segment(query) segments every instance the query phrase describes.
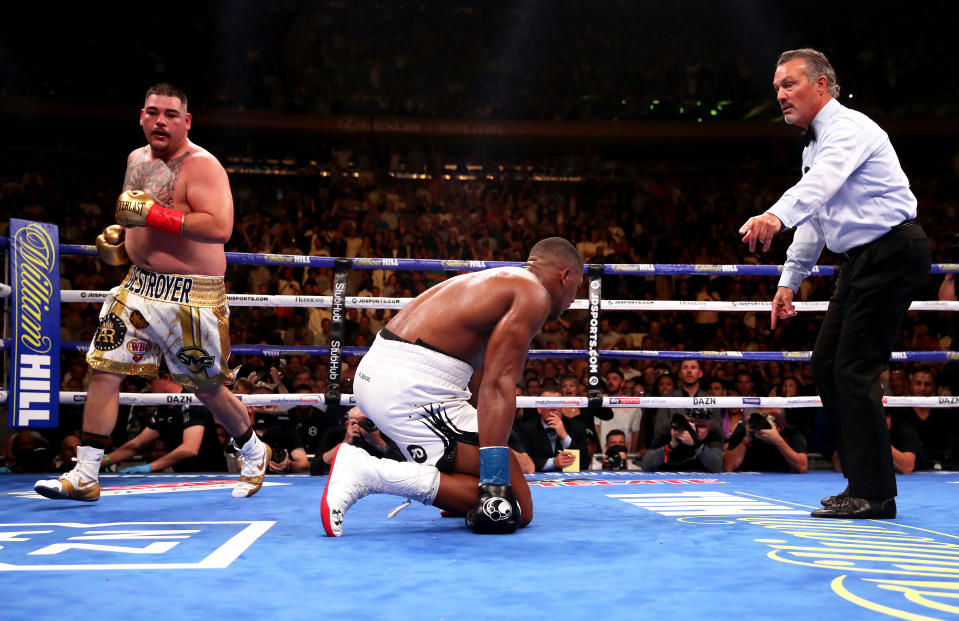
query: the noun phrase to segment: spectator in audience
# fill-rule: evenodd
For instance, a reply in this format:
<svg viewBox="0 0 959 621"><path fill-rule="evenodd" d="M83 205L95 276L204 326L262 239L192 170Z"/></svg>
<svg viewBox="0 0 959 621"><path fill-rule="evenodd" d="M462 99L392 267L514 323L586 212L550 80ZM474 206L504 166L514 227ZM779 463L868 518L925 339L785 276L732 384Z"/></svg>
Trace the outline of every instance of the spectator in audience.
<svg viewBox="0 0 959 621"><path fill-rule="evenodd" d="M624 470L637 470L640 468L629 458L626 433L621 430L617 429L612 429L606 434L604 452L596 454L589 467L593 470L611 470L615 471Z"/></svg>
<svg viewBox="0 0 959 621"><path fill-rule="evenodd" d="M886 421L889 428L894 467L898 473L907 475L916 470L927 468L927 462L924 449L918 433L914 426L901 420L897 425L893 425L891 409L887 408L885 411ZM838 462L838 454L834 454L834 458Z"/></svg>
<svg viewBox="0 0 959 621"><path fill-rule="evenodd" d="M537 472L545 472L558 471L579 461L579 469L587 469L589 464L585 429L581 423L575 419L563 416L561 407L557 406L537 407L538 417L522 419L515 424L514 428L533 462ZM546 398L563 396L558 390L542 390L539 396ZM578 455L570 450L578 451Z"/></svg>
<svg viewBox="0 0 959 621"><path fill-rule="evenodd" d="M73 469L77 452L77 447L81 444L78 435L70 434L61 439L59 450L52 463L53 471L63 473Z"/></svg>
<svg viewBox="0 0 959 621"><path fill-rule="evenodd" d="M305 452L309 455L315 455L318 450L323 435L333 422L328 419L326 413L311 404L294 406L290 411L291 421L299 434ZM302 395L314 393L309 383L300 383L294 387L294 393Z"/></svg>
<svg viewBox="0 0 959 621"><path fill-rule="evenodd" d="M610 409L613 416L600 420L598 431L598 437L606 437L611 430L618 429L627 434L629 453L639 452L641 447L646 448L648 441L647 437L641 438L643 414L643 409L636 407L616 407ZM624 392L624 380L622 372L618 369L612 369L605 374L605 396L614 397L625 397L630 395ZM602 418L597 412L596 416Z"/></svg>
<svg viewBox="0 0 959 621"><path fill-rule="evenodd" d="M248 409L254 432L268 445L272 448L272 456L267 469L268 473L306 472L311 466L305 450L303 441L289 412L281 410L275 406L255 406ZM259 381L253 388L252 394L275 394L275 389L269 385Z"/></svg>
<svg viewBox="0 0 959 621"><path fill-rule="evenodd" d="M324 434L309 469L312 476L319 476L328 474L330 470L330 463L335 453L336 447L341 443L346 443L361 448L374 457L392 459L398 461L405 461L405 457L393 442L384 437L373 422L357 407L352 407L338 424L328 428Z"/></svg>
<svg viewBox="0 0 959 621"><path fill-rule="evenodd" d="M917 430L927 459L934 468L938 464L941 468L959 462L959 419L951 409L912 406L905 408L894 408L893 413L893 428L906 423ZM914 370L910 379L910 396L929 397L937 395L937 388L934 376L930 367L924 366Z"/></svg>
<svg viewBox="0 0 959 621"><path fill-rule="evenodd" d="M37 430L22 429L9 436L6 446L5 455L5 465L0 468L0 473L37 473L49 471L47 448L47 441Z"/></svg>
<svg viewBox="0 0 959 621"><path fill-rule="evenodd" d="M668 431L653 440L652 447L645 455L643 461L643 469L647 471L697 471L717 473L723 470L723 438L714 425L716 411L705 409L690 409L683 412L676 411L672 416Z"/></svg>
<svg viewBox="0 0 959 621"><path fill-rule="evenodd" d="M138 455L148 458L145 463L126 467L121 473L138 473L161 472L170 469L176 472L226 472L226 462L217 440L214 418L208 409L185 401L181 404L158 406L149 423L138 435L103 457L102 465L107 467L120 464ZM148 384L150 392L159 394L183 392L183 387L172 380L169 372L162 371ZM154 461L149 459L148 451L153 443L161 438L168 447L176 447Z"/></svg>
<svg viewBox="0 0 959 621"><path fill-rule="evenodd" d="M782 408L761 408L738 425L729 440L728 445L723 455L723 464L726 472L741 471L764 471L805 473L808 466L808 458L805 439L796 429L787 424Z"/></svg>
<svg viewBox="0 0 959 621"><path fill-rule="evenodd" d="M572 408L564 408L563 414L580 422L586 430L588 450L587 461L591 459L598 448L597 438L600 437L597 429L596 420L607 421L613 418L614 412L612 408L593 406L595 407ZM564 397L578 397L583 396L580 386L575 377L569 375L561 377L559 390Z"/></svg>
<svg viewBox="0 0 959 621"><path fill-rule="evenodd" d="M738 396L743 397L758 397L758 394L753 374L745 370L741 370L736 373L735 380L735 390ZM743 418L747 418L754 413L758 411L758 407L744 407L742 412Z"/></svg>
<svg viewBox="0 0 959 621"><path fill-rule="evenodd" d="M801 433L808 438L810 432L815 418L821 408L811 407L791 408L786 410L787 421ZM799 397L800 395L798 382L792 377L787 377L782 379L781 383L778 387L774 387L770 392L770 397L783 397L790 398Z"/></svg>
<svg viewBox="0 0 959 621"><path fill-rule="evenodd" d="M718 418L716 426L724 441L727 441L732 432L742 419L742 408L724 408L715 410ZM715 377L709 379L707 391L710 396L717 397L725 397L730 395L725 382Z"/></svg>
<svg viewBox="0 0 959 621"><path fill-rule="evenodd" d="M888 378L888 387L887 394L891 396L907 396L910 386L909 378L904 368L898 365L894 365L890 367Z"/></svg>
<svg viewBox="0 0 959 621"><path fill-rule="evenodd" d="M680 368L678 373L679 387L664 396L673 397L702 398L710 396L701 384L703 374L699 361L695 359L683 359L680 364ZM664 436L670 428L675 414L685 414L686 408L659 408L656 412L653 434L654 438Z"/></svg>

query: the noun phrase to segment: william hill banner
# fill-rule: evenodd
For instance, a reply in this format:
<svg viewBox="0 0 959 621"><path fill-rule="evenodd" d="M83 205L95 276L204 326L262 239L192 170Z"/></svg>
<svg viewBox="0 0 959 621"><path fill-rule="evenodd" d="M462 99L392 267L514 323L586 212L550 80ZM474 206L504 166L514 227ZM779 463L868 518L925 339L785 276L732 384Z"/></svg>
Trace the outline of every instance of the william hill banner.
<svg viewBox="0 0 959 621"><path fill-rule="evenodd" d="M52 428L58 425L60 374L59 370L60 350L60 281L58 229L57 225L10 219L10 278L12 289L11 307L12 323L12 345L10 373L9 424L11 428L31 427L38 428Z"/></svg>

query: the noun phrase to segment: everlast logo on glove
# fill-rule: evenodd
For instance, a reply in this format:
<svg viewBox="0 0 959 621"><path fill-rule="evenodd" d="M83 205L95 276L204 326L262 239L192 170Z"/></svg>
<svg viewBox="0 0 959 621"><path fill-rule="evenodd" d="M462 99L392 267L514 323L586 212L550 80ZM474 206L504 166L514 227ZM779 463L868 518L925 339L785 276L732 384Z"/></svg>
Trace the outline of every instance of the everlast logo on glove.
<svg viewBox="0 0 959 621"><path fill-rule="evenodd" d="M151 196L142 190L130 190L122 193L118 199L115 208L115 214L120 221L120 215L126 213L141 218L145 217L145 212L156 202Z"/></svg>

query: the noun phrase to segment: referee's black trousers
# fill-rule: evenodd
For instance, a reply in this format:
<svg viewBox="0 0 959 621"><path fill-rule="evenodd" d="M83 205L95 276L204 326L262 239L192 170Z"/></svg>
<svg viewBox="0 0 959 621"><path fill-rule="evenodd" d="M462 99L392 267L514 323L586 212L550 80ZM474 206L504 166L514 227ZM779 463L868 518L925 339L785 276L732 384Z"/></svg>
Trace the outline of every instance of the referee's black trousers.
<svg viewBox="0 0 959 621"><path fill-rule="evenodd" d="M889 436L882 404L882 391L878 379L882 370L888 365L894 341L903 318L913 300L929 277L931 258L928 242L920 225L913 224L892 231L872 242L849 252L849 258L843 264L812 354L811 365L817 388L834 432L839 459L848 482L850 495L860 498L883 499L896 496L897 490Z"/></svg>

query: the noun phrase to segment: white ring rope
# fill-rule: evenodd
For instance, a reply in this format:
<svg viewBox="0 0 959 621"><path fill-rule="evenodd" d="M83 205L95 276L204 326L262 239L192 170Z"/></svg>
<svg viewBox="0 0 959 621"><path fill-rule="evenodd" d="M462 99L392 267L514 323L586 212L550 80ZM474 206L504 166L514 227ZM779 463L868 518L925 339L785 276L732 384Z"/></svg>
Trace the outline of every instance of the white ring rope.
<svg viewBox="0 0 959 621"><path fill-rule="evenodd" d="M682 409L753 408L761 407L784 408L821 407L819 396L779 397L645 397L603 397L602 407L617 408L678 408ZM236 394L242 403L247 406L296 405L309 405L316 406L326 404L325 395L312 393L297 393L293 394ZM176 404L202 404L194 393L120 393L120 405L153 406ZM889 396L883 398L884 407L919 407L942 408L959 406L959 396L918 397L912 396ZM589 407L588 397L546 397L516 396L516 405L521 408L544 407L583 408ZM60 391L60 405L71 403L79 404L85 402L86 392ZM354 395L344 394L340 397L343 405L356 405ZM0 403L6 403L8 391L0 391Z"/></svg>
<svg viewBox="0 0 959 621"><path fill-rule="evenodd" d="M699 310L748 312L752 311L771 312L771 301L738 301L734 302L671 300L601 300L601 308L610 310L665 311ZM331 307L333 296L307 296L228 294L227 299L231 306L282 307ZM403 308L414 298L348 296L345 303L347 308ZM61 301L66 303L103 302L110 291L63 290L61 294ZM910 307L910 311L959 311L959 301L914 301ZM802 312L812 311L823 312L828 309L828 301L794 302L796 310ZM588 310L588 299L578 299L570 306L570 310Z"/></svg>

